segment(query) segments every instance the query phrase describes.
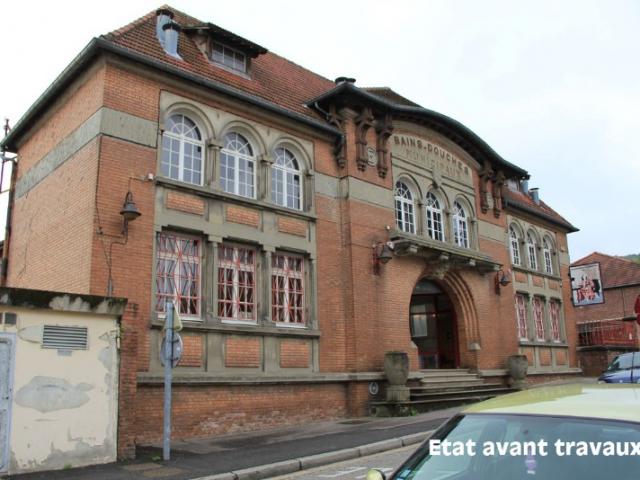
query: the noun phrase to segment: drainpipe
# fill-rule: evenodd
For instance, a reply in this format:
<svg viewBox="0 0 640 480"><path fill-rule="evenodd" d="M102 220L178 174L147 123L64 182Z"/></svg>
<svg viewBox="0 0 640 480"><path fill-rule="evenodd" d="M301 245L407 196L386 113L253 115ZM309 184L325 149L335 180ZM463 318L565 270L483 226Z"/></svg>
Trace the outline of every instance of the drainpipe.
<svg viewBox="0 0 640 480"><path fill-rule="evenodd" d="M0 277L0 286L6 286L7 282L9 248L11 236L11 223L14 204L14 198L15 186L17 178L17 157L10 159L6 158L4 151L2 154L2 163L11 162L12 166L12 169L8 194L8 202L6 215L5 234L2 255L2 261L0 267L1 272Z"/></svg>

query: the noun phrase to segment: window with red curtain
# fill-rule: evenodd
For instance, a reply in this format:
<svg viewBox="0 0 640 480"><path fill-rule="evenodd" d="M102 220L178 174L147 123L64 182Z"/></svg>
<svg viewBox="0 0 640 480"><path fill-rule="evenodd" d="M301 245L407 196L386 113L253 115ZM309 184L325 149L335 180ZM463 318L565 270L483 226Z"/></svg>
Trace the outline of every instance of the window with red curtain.
<svg viewBox="0 0 640 480"><path fill-rule="evenodd" d="M195 238L162 232L157 234L156 253L156 312L164 315L166 308L166 302L174 299L179 315L193 319L201 319L201 256L200 252L201 241Z"/></svg>
<svg viewBox="0 0 640 480"><path fill-rule="evenodd" d="M304 261L302 257L279 254L272 255L272 318L273 322L300 325L304 325L305 318L304 293Z"/></svg>
<svg viewBox="0 0 640 480"><path fill-rule="evenodd" d="M518 335L520 339L524 340L528 339L527 320L527 316L526 303L525 296L521 294L516 294L515 298L515 302L517 318L517 323Z"/></svg>
<svg viewBox="0 0 640 480"><path fill-rule="evenodd" d="M255 323L256 319L255 291L256 287L255 277L256 269L256 253L254 249L235 246L223 245L219 248L218 263L218 316L223 320Z"/></svg>
<svg viewBox="0 0 640 480"><path fill-rule="evenodd" d="M533 302L533 310L534 320L536 339L544 341L545 339L544 315L543 310L543 303L541 297L534 297Z"/></svg>
<svg viewBox="0 0 640 480"><path fill-rule="evenodd" d="M559 342L561 341L560 324L560 304L557 300L552 300L549 304L549 308L551 331L551 336L553 341Z"/></svg>

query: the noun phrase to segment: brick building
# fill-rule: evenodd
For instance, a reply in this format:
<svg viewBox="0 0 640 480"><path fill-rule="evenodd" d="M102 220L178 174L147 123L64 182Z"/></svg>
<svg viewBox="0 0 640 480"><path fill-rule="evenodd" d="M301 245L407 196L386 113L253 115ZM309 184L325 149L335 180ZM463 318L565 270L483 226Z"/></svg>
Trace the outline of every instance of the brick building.
<svg viewBox="0 0 640 480"><path fill-rule="evenodd" d="M175 298L184 324L185 355L175 372L173 436L202 436L367 412L369 381L381 379L385 351L408 351L412 369L467 368L489 377L503 377L505 358L518 352L528 356L533 381L577 373L575 321L567 281L569 258L566 235L576 229L528 189L528 172L504 159L461 123L411 102L387 88L360 88L348 77L332 82L217 26L166 7L91 42L14 127L2 144L18 155L4 273L10 286L127 297L130 303L122 321L119 442L121 455L129 454L136 443L157 440L161 434L162 371L158 358L165 299ZM121 213L125 199L132 200L142 216L123 225Z"/></svg>
<svg viewBox="0 0 640 480"><path fill-rule="evenodd" d="M596 376L601 374L616 355L630 351L638 351L640 346L635 308L640 299L640 264L624 258L594 252L574 262L570 266L575 267L594 264L598 264L602 283L601 290L604 302L600 303L575 307L578 333L578 342L579 362L586 375Z"/></svg>

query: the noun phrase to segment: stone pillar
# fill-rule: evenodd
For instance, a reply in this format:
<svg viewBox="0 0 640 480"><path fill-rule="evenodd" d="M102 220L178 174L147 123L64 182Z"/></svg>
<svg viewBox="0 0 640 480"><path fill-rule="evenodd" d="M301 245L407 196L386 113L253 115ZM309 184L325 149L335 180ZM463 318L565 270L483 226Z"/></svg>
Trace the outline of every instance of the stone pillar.
<svg viewBox="0 0 640 480"><path fill-rule="evenodd" d="M271 189L271 167L274 162L273 156L263 155L259 159L259 172L256 172L258 180L256 195L256 199L263 201L270 201Z"/></svg>
<svg viewBox="0 0 640 480"><path fill-rule="evenodd" d="M207 162L206 154L205 157L205 173L204 184L212 188L216 187L220 190L220 151L222 147L222 143L214 138L207 140L208 154L211 160Z"/></svg>

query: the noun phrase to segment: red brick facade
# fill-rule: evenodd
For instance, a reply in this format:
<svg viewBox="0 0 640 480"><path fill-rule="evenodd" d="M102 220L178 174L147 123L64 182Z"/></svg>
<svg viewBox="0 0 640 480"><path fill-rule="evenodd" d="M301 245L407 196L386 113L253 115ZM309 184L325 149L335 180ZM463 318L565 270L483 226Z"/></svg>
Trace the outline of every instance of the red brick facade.
<svg viewBox="0 0 640 480"><path fill-rule="evenodd" d="M421 358L409 326L414 289L426 278L450 304L455 367L500 372L508 356L523 352L540 375L565 374L577 365L575 322L567 282L560 282L568 275L566 234L573 228L545 205L528 205L526 192L513 193L521 202L508 204L500 175L519 182L527 173L486 152L482 144L463 147L454 140L470 134L451 124L434 127L422 117L409 121L398 116L393 135L416 136L460 160L453 171L442 167L444 178L424 166L414 178L468 200L470 246L453 245L449 212L444 212L448 238L440 244L429 238L425 227L413 236L397 230L393 189L398 178L410 178L411 167L384 139L385 122L377 109L368 129L366 112L335 94L340 117L339 128L301 104L335 88L335 84L269 53L252 60L254 82L201 63L197 48L183 32L179 39L186 66L172 58L165 61L207 79L221 80L257 97L254 104L190 80L128 60L103 56L43 115L41 121L14 146L19 156L18 179L34 173L33 168L96 112L124 114L137 128L117 136L101 131L15 201L8 266L8 285L103 294L109 291L129 300L121 341L119 453L130 456L136 444L157 441L161 433L162 389L155 376L159 371L157 354L162 316L156 310L156 233L167 230L197 239L201 247L198 291L200 318L184 317L184 356L175 373L173 438L200 437L365 413L370 399L364 373L382 372L384 353L395 350L408 351L411 370L419 370ZM163 135L168 112L191 113L207 136L203 141L204 180L194 187L162 176ZM238 198L220 190L221 132L234 126L255 143L255 198ZM561 340L518 340L514 297L517 292L562 303ZM275 132L306 166L299 179L304 196L300 210L273 204L269 189ZM548 275L512 265L507 232L513 221L553 236L555 271ZM275 303L294 295L291 276L280 294L274 288L279 280L270 259L279 253L303 260L301 301L304 321L277 321ZM164 55L154 36L155 16L151 15L112 37L126 46L136 38L145 39L139 50L149 57ZM255 254L254 266L219 269L221 245L240 245ZM222 277L234 283L246 269L252 307L240 314L240 296L220 287ZM120 211L129 191L142 215L129 225L125 236ZM393 237L393 258L387 264L375 266L374 252ZM220 298L234 294L234 321L221 321ZM272 79L301 78L306 90L297 83L288 90ZM422 203L427 191L422 191L414 206L420 224L425 223ZM260 105L261 101L273 101L296 117ZM497 271L510 274L507 285L496 286ZM456 169L467 169L465 182L455 181ZM354 380L345 381L343 373L351 373ZM222 118L216 128L207 125Z"/></svg>

